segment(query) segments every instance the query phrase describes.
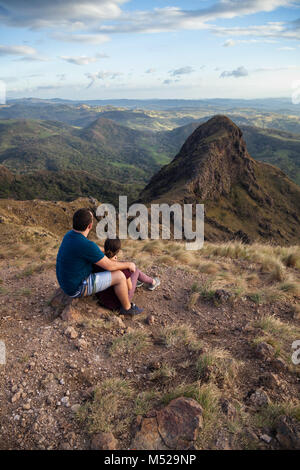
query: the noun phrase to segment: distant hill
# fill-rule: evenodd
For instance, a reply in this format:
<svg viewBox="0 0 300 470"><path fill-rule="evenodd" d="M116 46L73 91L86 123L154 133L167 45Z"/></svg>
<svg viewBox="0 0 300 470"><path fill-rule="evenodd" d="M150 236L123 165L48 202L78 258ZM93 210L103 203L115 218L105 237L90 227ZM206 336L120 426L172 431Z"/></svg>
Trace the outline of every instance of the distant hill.
<svg viewBox="0 0 300 470"><path fill-rule="evenodd" d="M112 180L104 180L87 172L78 170L62 171L48 171L42 170L24 174L14 174L4 166L0 164L0 198L11 198L19 200L41 199L48 200L60 200L71 201L79 197L86 197L91 196L99 200L109 203L118 204L118 200L119 194L129 195L133 198L137 197L138 193L143 187L138 185L122 184Z"/></svg>
<svg viewBox="0 0 300 470"><path fill-rule="evenodd" d="M229 118L219 115L199 126L186 141L179 152L171 162L154 175L140 195L139 200L148 203L166 202L193 203L204 203L206 216L206 238L218 240L237 238L252 240L260 239L275 240L279 243L294 243L298 241L300 226L300 188L286 177L282 171L271 165L256 161L249 155L241 131Z"/></svg>
<svg viewBox="0 0 300 470"><path fill-rule="evenodd" d="M115 200L118 188L126 188L128 197L133 200L141 189L147 184L149 180L163 165L168 164L178 152L185 141L206 118L166 131L155 132L133 129L101 116L83 128L74 127L59 121L23 119L0 120L0 163L16 175L23 175L17 191L13 189L9 192L10 184L0 194L5 193L6 197L26 198L34 192L34 197L38 196L50 199L57 197L62 200L87 195L85 188L88 177L95 196L100 195L103 201L103 190L110 200ZM272 129L263 129L242 125L246 143L253 158L277 165L285 171L290 178L299 183L300 149L300 136ZM27 189L24 185L28 173L33 186ZM74 171L76 185L67 176ZM34 176L36 171L44 185L37 185L38 176ZM110 185L107 181L114 183Z"/></svg>
<svg viewBox="0 0 300 470"><path fill-rule="evenodd" d="M240 126L243 132L243 136L246 142L250 154L257 160L272 164L278 167L282 170L294 181L300 186L300 133L298 135L274 129L263 129L247 126Z"/></svg>
<svg viewBox="0 0 300 470"><path fill-rule="evenodd" d="M84 129L78 129L57 121L19 120L12 120L0 121L0 163L14 173L23 175L30 173L31 179L34 172L47 172L47 179L52 171L51 182L56 178L65 181L67 172L77 171L77 182L80 174L79 170L84 172L82 184L85 184L87 173L94 181L97 177L100 185L107 187L106 181L113 181L116 188L126 184L128 197L135 195L137 190L144 186L151 175L170 159L172 154L166 155L163 148L162 152L158 145L156 134L138 131L121 126L110 120L99 118ZM60 199L69 198L72 191L67 191L65 197L62 189L59 195ZM83 195L80 190L76 196ZM43 198L47 196L43 190Z"/></svg>

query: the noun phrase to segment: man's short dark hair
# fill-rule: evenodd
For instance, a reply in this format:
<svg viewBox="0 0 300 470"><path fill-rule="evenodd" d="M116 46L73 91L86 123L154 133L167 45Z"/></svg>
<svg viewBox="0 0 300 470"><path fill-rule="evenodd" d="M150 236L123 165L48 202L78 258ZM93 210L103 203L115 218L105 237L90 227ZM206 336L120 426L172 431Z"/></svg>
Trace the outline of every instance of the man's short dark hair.
<svg viewBox="0 0 300 470"><path fill-rule="evenodd" d="M74 213L73 218L73 229L79 231L85 231L90 223L92 223L93 217L93 216L90 209L85 208L81 208Z"/></svg>

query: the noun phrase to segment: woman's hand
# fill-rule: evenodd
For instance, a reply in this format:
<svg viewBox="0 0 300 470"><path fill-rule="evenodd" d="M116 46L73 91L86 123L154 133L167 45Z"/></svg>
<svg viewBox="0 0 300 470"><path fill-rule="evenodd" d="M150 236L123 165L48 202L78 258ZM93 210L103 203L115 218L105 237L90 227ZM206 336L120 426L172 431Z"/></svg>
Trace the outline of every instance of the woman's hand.
<svg viewBox="0 0 300 470"><path fill-rule="evenodd" d="M127 266L127 267L131 272L135 272L136 268L136 267L135 263L131 262L129 262Z"/></svg>

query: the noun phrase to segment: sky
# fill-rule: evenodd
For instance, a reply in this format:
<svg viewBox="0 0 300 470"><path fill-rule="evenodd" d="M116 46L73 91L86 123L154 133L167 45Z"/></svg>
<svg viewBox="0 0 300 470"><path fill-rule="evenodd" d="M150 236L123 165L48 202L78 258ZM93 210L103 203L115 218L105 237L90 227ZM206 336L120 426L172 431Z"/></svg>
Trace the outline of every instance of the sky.
<svg viewBox="0 0 300 470"><path fill-rule="evenodd" d="M166 99L245 98L290 97L300 85L300 0L80 0L0 0L0 90L6 90L6 99L29 97L75 99Z"/></svg>

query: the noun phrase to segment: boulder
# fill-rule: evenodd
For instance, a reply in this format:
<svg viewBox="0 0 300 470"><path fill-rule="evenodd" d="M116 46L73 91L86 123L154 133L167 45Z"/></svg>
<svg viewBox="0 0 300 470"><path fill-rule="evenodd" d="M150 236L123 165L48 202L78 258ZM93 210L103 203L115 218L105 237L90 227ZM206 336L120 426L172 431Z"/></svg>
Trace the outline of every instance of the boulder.
<svg viewBox="0 0 300 470"><path fill-rule="evenodd" d="M69 305L62 311L61 315L61 319L67 322L72 323L79 323L82 319L82 318L79 312L71 305Z"/></svg>
<svg viewBox="0 0 300 470"><path fill-rule="evenodd" d="M65 307L71 304L73 300L74 299L65 294L61 288L58 288L54 293L49 302L49 305L58 311L62 311Z"/></svg>
<svg viewBox="0 0 300 470"><path fill-rule="evenodd" d="M136 430L135 435L131 444L131 449L142 450L161 450L172 449L176 450L193 449L199 432L203 425L202 408L195 400L191 398L180 397L171 401L167 406L160 410L153 410L143 417L138 417L136 424Z"/></svg>
<svg viewBox="0 0 300 470"><path fill-rule="evenodd" d="M79 322L81 319L79 312L75 309L74 304L76 305L77 299L74 299L65 294L61 288L58 288L53 295L48 304L52 307L52 311L49 317L53 320L59 316L65 321L73 323Z"/></svg>

